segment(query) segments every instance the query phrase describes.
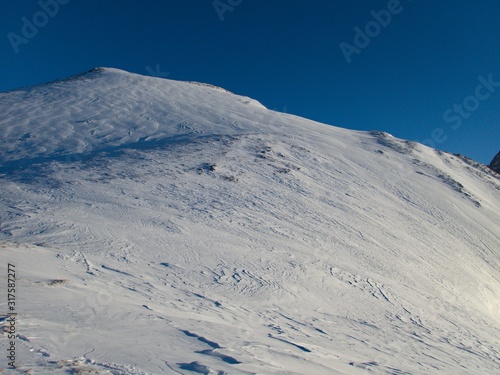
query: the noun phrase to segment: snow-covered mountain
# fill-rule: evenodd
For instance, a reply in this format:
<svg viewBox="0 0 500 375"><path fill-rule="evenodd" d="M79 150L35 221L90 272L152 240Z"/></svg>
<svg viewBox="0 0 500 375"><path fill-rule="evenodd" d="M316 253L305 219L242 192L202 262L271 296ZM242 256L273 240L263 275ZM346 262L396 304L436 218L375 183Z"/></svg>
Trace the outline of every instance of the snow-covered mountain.
<svg viewBox="0 0 500 375"><path fill-rule="evenodd" d="M379 132L352 131L269 110L256 101L212 86L141 76L114 69L97 69L69 79L0 94L0 240L2 286L1 313L6 313L7 264L16 268L16 366L12 373L61 374L72 373L151 374L500 374L500 176L482 164ZM3 315L4 337L0 342L0 367L7 368L9 321Z"/></svg>

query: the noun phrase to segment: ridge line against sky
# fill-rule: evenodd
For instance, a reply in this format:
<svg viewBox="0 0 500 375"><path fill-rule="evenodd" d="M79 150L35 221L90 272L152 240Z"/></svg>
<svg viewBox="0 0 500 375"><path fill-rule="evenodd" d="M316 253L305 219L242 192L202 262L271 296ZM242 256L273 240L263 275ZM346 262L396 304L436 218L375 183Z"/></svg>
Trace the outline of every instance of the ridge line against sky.
<svg viewBox="0 0 500 375"><path fill-rule="evenodd" d="M178 80L191 80L213 84L260 101L267 107L341 127L360 130L382 130L401 138L415 140L442 150L465 155L486 164L497 154L500 144L500 2L492 0L473 1L389 0L348 3L325 1L201 0L193 1L153 0L141 2L111 0L106 2L69 0L38 0L19 3L7 0L0 5L1 35L0 92L78 74L98 66L114 67L136 73Z"/></svg>

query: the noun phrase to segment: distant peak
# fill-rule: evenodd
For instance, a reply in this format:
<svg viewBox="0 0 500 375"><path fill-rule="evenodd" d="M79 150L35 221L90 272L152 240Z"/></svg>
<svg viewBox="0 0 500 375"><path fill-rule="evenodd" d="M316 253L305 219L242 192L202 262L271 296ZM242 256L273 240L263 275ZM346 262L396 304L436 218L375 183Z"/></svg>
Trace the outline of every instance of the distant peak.
<svg viewBox="0 0 500 375"><path fill-rule="evenodd" d="M500 174L500 150L492 160L490 164L489 163L489 168L496 172Z"/></svg>

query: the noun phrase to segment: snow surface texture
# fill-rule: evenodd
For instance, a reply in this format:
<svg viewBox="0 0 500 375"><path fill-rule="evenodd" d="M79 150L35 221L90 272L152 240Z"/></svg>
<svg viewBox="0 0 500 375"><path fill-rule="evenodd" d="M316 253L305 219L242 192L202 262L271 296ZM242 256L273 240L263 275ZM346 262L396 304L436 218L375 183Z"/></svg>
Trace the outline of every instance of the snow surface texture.
<svg viewBox="0 0 500 375"><path fill-rule="evenodd" d="M356 132L265 109L257 101L210 86L141 76L114 69L97 69L69 79L0 94L0 243L2 288L6 288L7 262L17 265L17 367L4 373L81 374L498 374L500 367L500 178L484 165L379 132ZM0 340L0 367L7 368L7 340ZM8 311L2 295L1 312Z"/></svg>

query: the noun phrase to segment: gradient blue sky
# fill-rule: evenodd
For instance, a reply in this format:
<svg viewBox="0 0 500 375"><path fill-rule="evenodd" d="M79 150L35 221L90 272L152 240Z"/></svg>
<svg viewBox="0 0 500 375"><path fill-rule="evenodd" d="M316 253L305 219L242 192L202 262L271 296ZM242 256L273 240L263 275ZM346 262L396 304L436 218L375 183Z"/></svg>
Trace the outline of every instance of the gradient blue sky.
<svg viewBox="0 0 500 375"><path fill-rule="evenodd" d="M56 13L45 20L38 1L5 0L0 3L0 73L0 92L76 74L98 66L114 67L147 75L158 69L172 79L201 81L221 86L236 93L253 97L269 108L287 112L341 127L363 130L382 130L401 138L420 141L446 151L463 154L484 163L489 163L500 147L500 85L476 89L481 83L480 76L500 83L500 0L402 0L396 9L397 0L336 1L330 0L219 0L233 9L225 12L222 21L211 0L64 0ZM368 45L350 56L352 60L349 64L339 46L343 42L354 46L355 26L363 30L368 23L373 36ZM389 5L397 11L386 26L381 26L378 35L371 11L387 10ZM23 34L23 17L40 25L35 35ZM10 32L27 39L15 46L9 39ZM455 106L465 102L465 110ZM448 122L442 118L447 112Z"/></svg>

